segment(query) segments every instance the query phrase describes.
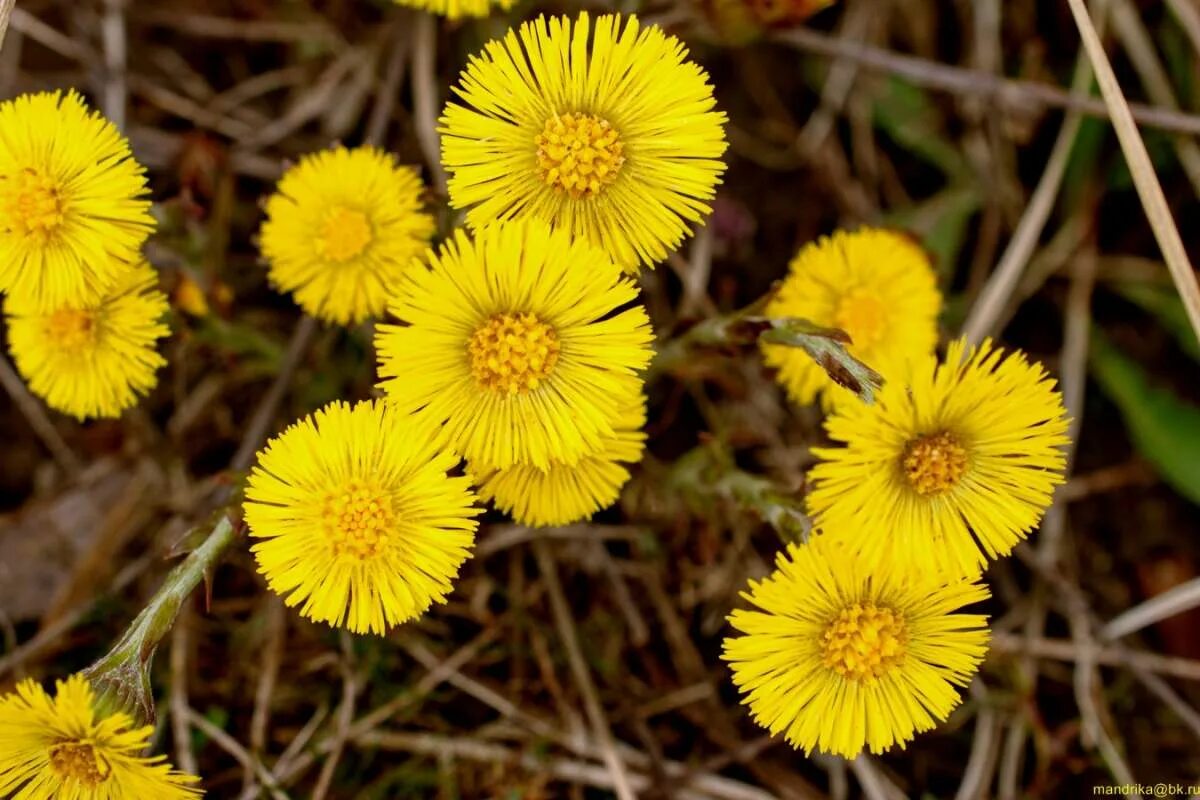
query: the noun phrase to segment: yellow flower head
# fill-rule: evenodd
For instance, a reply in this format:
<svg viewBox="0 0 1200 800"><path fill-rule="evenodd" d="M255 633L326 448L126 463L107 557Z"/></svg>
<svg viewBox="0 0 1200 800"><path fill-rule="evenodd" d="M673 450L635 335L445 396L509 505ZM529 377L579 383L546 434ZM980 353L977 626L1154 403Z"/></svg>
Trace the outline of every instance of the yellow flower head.
<svg viewBox="0 0 1200 800"><path fill-rule="evenodd" d="M910 361L932 354L937 342L937 322L941 301L932 264L919 246L905 235L892 230L863 228L854 232L838 231L802 248L791 262L788 275L765 311L771 318L800 317L822 326L839 328L848 333L853 342L848 351L891 381L904 381ZM778 345L763 345L765 363L779 369L778 379L794 402L805 406L821 396L827 409L848 402L859 402L854 394L833 382L824 370L800 349Z"/></svg>
<svg viewBox="0 0 1200 800"><path fill-rule="evenodd" d="M496 219L536 217L607 250L611 258L628 271L663 260L689 233L688 225L706 215L723 167L725 114L717 112L705 71L687 59L684 45L655 26L640 27L636 17L600 16L595 22L584 12L577 19L541 17L487 45L483 54L472 58L455 90L464 104L449 102L441 120L443 163L452 175L448 189L455 208L471 208L466 220L475 227Z"/></svg>
<svg viewBox="0 0 1200 800"><path fill-rule="evenodd" d="M12 797L24 800L129 800L133 798L153 798L157 800L179 800L201 796L203 792L193 786L198 778L173 770L163 756L144 757L154 726L136 727L131 717L122 712L108 713L99 706L90 684L78 674L63 681L58 681L54 698L31 678L19 683L14 694L0 698L0 797Z"/></svg>
<svg viewBox="0 0 1200 800"><path fill-rule="evenodd" d="M931 569L962 575L980 571L988 559L1004 555L1037 524L1051 500L1054 487L1063 481L1068 422L1060 393L1040 365L1029 363L1019 351L1007 355L987 342L972 350L959 340L951 345L944 365L932 355L915 365L910 386L888 382L874 405L846 404L825 421L829 436L843 447L813 449L821 461L808 474L814 488L807 501L820 527L844 532L859 557L872 564L896 561L923 571Z"/></svg>
<svg viewBox="0 0 1200 800"><path fill-rule="evenodd" d="M156 385L156 370L166 362L155 349L156 341L170 333L162 319L170 307L164 293L157 289L157 273L142 260L134 266L122 265L115 284L97 299L84 302L75 301L43 310L30 310L11 298L6 303L9 345L18 369L28 382L31 389L52 407L80 419L91 417L117 417Z"/></svg>
<svg viewBox="0 0 1200 800"><path fill-rule="evenodd" d="M445 421L449 446L465 456L474 470L503 469L518 463L545 470L555 463L570 466L597 452L610 440L642 382L636 373L650 362L652 334L644 308L634 304L638 289L602 251L533 219L485 226L473 238L460 231L430 258L429 266L409 270L390 310L404 324L380 326L376 339L383 388L396 406L437 423Z"/></svg>
<svg viewBox="0 0 1200 800"><path fill-rule="evenodd" d="M354 323L382 314L401 274L427 247L434 232L433 217L422 210L422 184L414 168L397 166L392 156L371 147L350 150L340 147L306 156L283 176L276 191L266 203L267 219L261 231L261 251L270 264L269 277L281 291L294 292L297 304L313 316L342 325Z"/></svg>
<svg viewBox="0 0 1200 800"><path fill-rule="evenodd" d="M270 587L307 618L359 632L384 633L390 628L420 615L434 602L443 602L473 544L479 511L467 478L447 475L459 460L438 448L436 431L379 402L363 402L353 406L338 401L286 429L261 451L246 490L245 517L255 543L251 549Z"/></svg>
<svg viewBox="0 0 1200 800"><path fill-rule="evenodd" d="M139 249L153 228L143 169L133 160L128 143L111 123L86 108L79 94L55 92L21 96L0 104L0 236L0 289L23 305L40 310L93 300L116 283L122 270L139 258Z"/></svg>
<svg viewBox="0 0 1200 800"><path fill-rule="evenodd" d="M521 464L499 470L485 470L475 476L481 498L492 501L500 509L512 515L516 522L531 526L558 526L580 521L613 504L631 475L626 465L641 461L646 437L642 430L646 420L645 399L639 396L630 403L614 427L614 435L604 442L598 454L584 457L575 465L552 464L545 470Z"/></svg>
<svg viewBox="0 0 1200 800"><path fill-rule="evenodd" d="M986 653L988 637L985 616L951 613L988 597L986 586L964 580L944 583L926 573L898 570L888 563L869 571L839 544L822 535L778 555L777 570L742 595L757 609L733 611L728 620L743 635L725 640L723 658L730 662L734 682L744 695L755 720L774 734L781 733L794 747L854 758L866 747L877 754L899 743L902 747L918 733L931 729L960 703L958 688L968 683Z"/></svg>
<svg viewBox="0 0 1200 800"><path fill-rule="evenodd" d="M514 5L515 0L393 0L399 5L414 8L455 20L465 17L487 17L494 7L506 11Z"/></svg>

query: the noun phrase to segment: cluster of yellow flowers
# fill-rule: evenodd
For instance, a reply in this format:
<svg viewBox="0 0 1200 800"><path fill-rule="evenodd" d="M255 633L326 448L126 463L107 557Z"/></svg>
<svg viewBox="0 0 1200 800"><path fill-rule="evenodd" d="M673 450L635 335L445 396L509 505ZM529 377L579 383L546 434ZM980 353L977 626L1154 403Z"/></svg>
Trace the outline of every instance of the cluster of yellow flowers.
<svg viewBox="0 0 1200 800"><path fill-rule="evenodd" d="M726 640L725 655L757 721L797 746L855 758L865 748L878 754L947 718L987 651L986 617L953 612L989 597L979 578L989 559L1005 555L1037 525L1063 475L1068 423L1060 394L1041 366L985 343L977 347L954 341L940 364L934 352L941 301L930 259L905 234L868 228L853 233L840 232L802 249L766 312L773 317L799 317L845 330L852 339L851 352L881 372L887 381L873 404L862 403L797 351L767 344L763 354L792 399L807 404L820 396L828 412L826 430L837 446L812 450L819 460L809 473L808 507L816 523L813 537L779 556L776 572L751 586L745 597L756 608L734 610L729 621L742 635Z"/></svg>
<svg viewBox="0 0 1200 800"><path fill-rule="evenodd" d="M259 566L270 586L307 617L361 632L382 633L444 598L474 543L476 493L525 525L559 525L579 521L614 502L643 450L646 403L641 372L651 360L653 334L631 273L667 255L705 213L723 168L724 115L717 111L706 77L677 40L630 17L584 15L527 22L471 60L441 123L451 206L466 210L466 228L455 231L436 249L427 249L435 231L416 172L374 148L338 149L306 157L285 175L267 203L261 241L273 283L322 320L346 325L389 314L375 332L382 403L333 404L269 442L249 480L245 513Z"/></svg>
<svg viewBox="0 0 1200 800"><path fill-rule="evenodd" d="M377 148L338 148L307 156L285 174L266 204L260 242L272 283L316 318L343 326L389 316L375 331L381 400L332 404L293 424L265 446L248 481L244 511L259 568L272 590L312 620L380 635L444 599L473 547L481 497L526 525L567 525L614 503L643 451L646 398L641 372L651 360L653 334L633 276L664 258L706 214L724 168L725 128L706 75L676 39L631 17L584 15L528 21L471 58L440 121L450 206L465 212L465 226L431 249L436 227L418 172ZM849 332L853 353L889 379L874 405L863 404L797 350L766 344L762 351L795 403L823 402L833 447L818 449L808 502L819 532L780 555L777 570L744 595L755 609L733 611L725 655L756 719L798 746L852 757L905 742L947 717L987 650L986 618L956 611L989 596L978 578L988 559L1007 554L1038 522L1062 476L1066 421L1061 399L1043 370L1018 354L956 341L941 364L934 355L941 302L932 266L917 244L893 231L867 229L826 238L802 250L767 310L772 317L800 317ZM119 133L72 93L25 96L0 107L0 282L15 360L32 388L55 407L81 417L117 414L153 385L166 303L139 251L153 227L142 172ZM59 684L55 698L30 681L0 702L0 792L35 798L189 797L195 780L140 754L150 733L77 676ZM489 0L432 0L448 16L486 14Z"/></svg>
<svg viewBox="0 0 1200 800"><path fill-rule="evenodd" d="M169 305L139 250L154 228L143 170L132 157L128 143L110 122L88 110L76 92L26 95L0 105L0 265L0 279L11 352L29 387L52 407L79 418L117 416L153 387L157 368L164 363L154 344L169 332L162 319Z"/></svg>

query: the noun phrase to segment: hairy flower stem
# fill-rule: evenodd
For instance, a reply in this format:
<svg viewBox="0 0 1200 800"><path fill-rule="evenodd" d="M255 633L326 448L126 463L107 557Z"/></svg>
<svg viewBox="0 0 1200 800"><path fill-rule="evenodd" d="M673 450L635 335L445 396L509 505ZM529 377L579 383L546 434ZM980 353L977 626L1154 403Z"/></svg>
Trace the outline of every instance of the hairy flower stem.
<svg viewBox="0 0 1200 800"><path fill-rule="evenodd" d="M696 358L696 351L704 349L729 349L748 346L759 342L803 349L836 383L855 393L865 402L870 403L882 385L882 377L871 368L851 355L845 348L852 343L850 337L840 329L822 327L802 318L769 318L760 314L767 305L769 294L747 308L726 316L711 317L696 324L680 335L660 345L657 354L648 371L648 377L656 374L686 372L705 362Z"/></svg>
<svg viewBox="0 0 1200 800"><path fill-rule="evenodd" d="M111 711L130 713L138 724L152 724L155 718L155 706L151 690L149 668L157 646L171 629L184 602L235 539L235 529L227 514L222 512L209 535L184 561L168 574L162 586L111 650L83 673L96 693L98 705Z"/></svg>

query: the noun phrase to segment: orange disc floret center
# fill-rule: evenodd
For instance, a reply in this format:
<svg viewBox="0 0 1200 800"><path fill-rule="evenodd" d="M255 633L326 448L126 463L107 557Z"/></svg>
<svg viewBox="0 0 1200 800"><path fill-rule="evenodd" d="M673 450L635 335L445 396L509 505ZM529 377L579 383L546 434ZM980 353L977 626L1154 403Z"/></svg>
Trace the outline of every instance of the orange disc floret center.
<svg viewBox="0 0 1200 800"><path fill-rule="evenodd" d="M910 485L919 495L928 496L941 494L953 488L965 474L968 466L968 452L953 435L946 431L919 437L908 444L903 455L902 464L905 475Z"/></svg>
<svg viewBox="0 0 1200 800"><path fill-rule="evenodd" d="M865 289L859 288L847 293L840 301L835 312L834 321L835 326L845 331L851 338L855 347L867 347L877 343L884 337L886 322L886 307L876 294Z"/></svg>
<svg viewBox="0 0 1200 800"><path fill-rule="evenodd" d="M856 681L872 681L886 674L903 660L908 642L907 626L902 616L892 609L867 603L855 603L844 610L828 624L822 636L822 664L845 678Z"/></svg>
<svg viewBox="0 0 1200 800"><path fill-rule="evenodd" d="M62 778L74 780L87 787L94 787L107 780L111 773L111 769L107 762L97 754L92 744L86 741L65 741L51 746L49 753L49 759L52 767Z"/></svg>
<svg viewBox="0 0 1200 800"><path fill-rule="evenodd" d="M348 555L363 561L378 555L387 542L396 525L396 517L391 497L372 480L350 480L342 488L327 495L321 509L321 523L335 556Z"/></svg>
<svg viewBox="0 0 1200 800"><path fill-rule="evenodd" d="M473 333L467 348L472 372L481 387L508 395L535 390L552 372L559 358L560 345L556 331L532 313L502 313L492 317Z"/></svg>
<svg viewBox="0 0 1200 800"><path fill-rule="evenodd" d="M548 185L577 199L595 196L615 180L625 160L624 147L617 132L608 121L593 115L577 113L568 113L551 117L536 139L538 176Z"/></svg>
<svg viewBox="0 0 1200 800"><path fill-rule="evenodd" d="M65 212L65 207L57 182L35 170L27 169L12 175L0 178L0 204L9 227L23 236L35 236L45 240L63 223Z"/></svg>
<svg viewBox="0 0 1200 800"><path fill-rule="evenodd" d="M322 256L333 262L342 263L350 260L360 255L372 241L373 233L369 220L365 214L359 211L342 207L336 207L327 213L322 223L317 243L318 250Z"/></svg>
<svg viewBox="0 0 1200 800"><path fill-rule="evenodd" d="M92 311L68 308L55 311L46 318L46 334L52 345L61 350L68 351L76 351L84 349L94 343L99 328L96 313Z"/></svg>

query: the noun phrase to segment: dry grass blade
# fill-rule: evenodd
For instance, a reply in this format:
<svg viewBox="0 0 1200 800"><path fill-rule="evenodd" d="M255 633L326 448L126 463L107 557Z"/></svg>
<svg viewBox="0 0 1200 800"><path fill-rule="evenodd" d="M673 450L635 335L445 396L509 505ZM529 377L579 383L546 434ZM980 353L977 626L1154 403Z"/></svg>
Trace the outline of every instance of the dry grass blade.
<svg viewBox="0 0 1200 800"><path fill-rule="evenodd" d="M537 539L532 543L549 595L557 627L566 649L571 670L584 697L584 705L595 736L599 743L605 764L612 777L614 791L621 800L632 800L635 795L624 765L614 746L611 732L587 665L581 650L569 607L565 598L553 557L544 541Z"/></svg>
<svg viewBox="0 0 1200 800"><path fill-rule="evenodd" d="M1101 631L1101 637L1108 640L1116 639L1140 630L1162 620L1200 606L1200 578L1196 578L1156 596L1127 610L1110 621Z"/></svg>
<svg viewBox="0 0 1200 800"><path fill-rule="evenodd" d="M1184 305L1193 329L1200 338L1200 288L1146 148L1091 18L1082 0L1069 0L1070 7L1080 32L1121 146L1127 160L1134 183L1155 236Z"/></svg>
<svg viewBox="0 0 1200 800"><path fill-rule="evenodd" d="M0 0L0 48L2 48L11 15L15 5L15 0Z"/></svg>

